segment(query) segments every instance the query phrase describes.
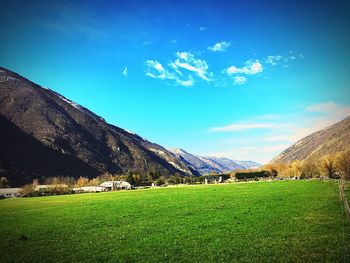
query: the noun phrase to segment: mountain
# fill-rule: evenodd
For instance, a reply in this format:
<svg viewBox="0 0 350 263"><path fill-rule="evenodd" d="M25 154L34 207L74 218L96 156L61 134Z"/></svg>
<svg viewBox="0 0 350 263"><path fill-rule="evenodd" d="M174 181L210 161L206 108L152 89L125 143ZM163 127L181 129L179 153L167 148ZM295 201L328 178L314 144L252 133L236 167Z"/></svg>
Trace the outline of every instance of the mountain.
<svg viewBox="0 0 350 263"><path fill-rule="evenodd" d="M231 171L237 169L244 169L255 168L261 166L261 165L255 162L249 161L236 161L226 158L221 157L201 156L191 154L182 149L167 149L170 151L178 158L184 162L185 162L194 169L198 171L202 174L217 173L221 173Z"/></svg>
<svg viewBox="0 0 350 263"><path fill-rule="evenodd" d="M0 140L0 176L6 176L14 186L29 182L35 178L43 179L48 176L71 176L76 177L80 176L93 177L106 172L119 174L130 170L141 173L152 172L158 172L166 176L178 173L184 176L189 175L199 175L199 173L177 158L171 153L160 145L150 142L137 135L107 123L104 119L78 104L49 89L44 88L7 69L0 68L0 123L1 127Z"/></svg>
<svg viewBox="0 0 350 263"><path fill-rule="evenodd" d="M217 166L213 165L206 160L202 157L191 154L182 149L167 149L171 152L179 159L187 163L187 165L198 171L202 174L206 174L215 172L219 173L223 171Z"/></svg>
<svg viewBox="0 0 350 263"><path fill-rule="evenodd" d="M303 160L309 157L319 158L327 154L331 154L348 149L350 148L350 116L343 120L332 125L326 128L319 131L313 133L305 137L297 142L269 162L272 163L288 163L292 162L296 160Z"/></svg>
<svg viewBox="0 0 350 263"><path fill-rule="evenodd" d="M235 160L233 161L240 165L246 168L247 169L254 169L259 167L263 165L262 164L252 161L241 161Z"/></svg>

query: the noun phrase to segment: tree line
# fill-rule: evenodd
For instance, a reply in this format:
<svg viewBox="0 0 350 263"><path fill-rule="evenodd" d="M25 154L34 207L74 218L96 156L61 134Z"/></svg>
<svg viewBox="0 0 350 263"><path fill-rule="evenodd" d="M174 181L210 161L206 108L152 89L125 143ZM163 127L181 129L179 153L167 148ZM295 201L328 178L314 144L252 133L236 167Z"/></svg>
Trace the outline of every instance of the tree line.
<svg viewBox="0 0 350 263"><path fill-rule="evenodd" d="M135 187L145 187L153 185L159 186L181 184L199 184L204 183L206 176L217 177L221 176L225 180L229 178L236 180L248 180L279 177L282 178L293 178L304 179L325 177L326 178L337 179L342 178L350 180L350 149L334 154L328 154L320 158L311 157L301 161L296 160L291 163L283 163L267 164L260 169L240 170L233 171L229 173L219 174L213 174L201 176L183 176L177 173L169 177L165 177L159 172L150 172L143 174L131 171L122 175L106 173L100 175L95 178L80 177L76 178L63 176L55 177L48 177L40 183L46 185L52 186L40 192L35 190L39 183L40 182L36 179L31 183L23 186L23 195L45 195L73 193L73 188L77 188L87 186L97 186L106 181L126 181ZM4 176L0 180L0 188L6 187L10 187L9 181Z"/></svg>
<svg viewBox="0 0 350 263"><path fill-rule="evenodd" d="M267 164L263 168L268 170L277 172L279 177L284 178L298 178L303 179L323 177L337 179L342 178L350 181L350 149L333 154L327 154L320 158L317 158L312 156L306 159L301 161L297 160L289 164L285 163Z"/></svg>
<svg viewBox="0 0 350 263"><path fill-rule="evenodd" d="M47 177L40 183L38 179L34 179L33 182L22 186L22 194L25 196L56 195L74 193L73 188L78 188L86 186L97 186L107 181L125 181L130 183L134 187L148 187L154 185L158 186L180 184L198 184L204 182L204 176L182 176L176 173L172 176L168 177L163 176L159 173L155 172L150 172L144 175L130 170L127 174L120 175L116 174L105 173L94 178L88 178L82 176L78 178L62 176L54 177ZM37 191L37 187L41 185L49 185L50 187L43 189ZM8 183L6 180L6 184L8 187Z"/></svg>

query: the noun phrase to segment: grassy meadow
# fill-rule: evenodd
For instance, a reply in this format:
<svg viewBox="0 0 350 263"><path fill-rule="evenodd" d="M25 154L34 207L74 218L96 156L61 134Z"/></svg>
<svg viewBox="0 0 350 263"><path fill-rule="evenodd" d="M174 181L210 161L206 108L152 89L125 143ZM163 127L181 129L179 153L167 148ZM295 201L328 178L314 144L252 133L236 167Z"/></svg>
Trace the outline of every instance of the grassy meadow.
<svg viewBox="0 0 350 263"><path fill-rule="evenodd" d="M137 262L141 261L154 262L231 262L235 261L246 262L350 262L350 224L346 223L336 183L331 181L275 181L216 185L184 186L142 190L87 194L0 200L0 262Z"/></svg>

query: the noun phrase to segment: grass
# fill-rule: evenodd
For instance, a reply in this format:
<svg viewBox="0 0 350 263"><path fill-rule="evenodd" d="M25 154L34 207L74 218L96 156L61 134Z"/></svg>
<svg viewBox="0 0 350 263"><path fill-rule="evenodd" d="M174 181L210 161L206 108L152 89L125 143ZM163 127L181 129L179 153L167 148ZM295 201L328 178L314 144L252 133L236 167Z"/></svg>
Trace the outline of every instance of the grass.
<svg viewBox="0 0 350 263"><path fill-rule="evenodd" d="M350 183L348 180L345 185L345 194L347 198L349 205L350 203Z"/></svg>
<svg viewBox="0 0 350 263"><path fill-rule="evenodd" d="M0 204L0 236L1 262L125 262L145 261L150 262L231 262L235 261L246 262L349 262L350 242L350 225L345 223L338 191L335 182L327 181L283 181L275 182L241 183L234 184L182 187L102 193L2 200ZM20 240L23 235L28 240Z"/></svg>

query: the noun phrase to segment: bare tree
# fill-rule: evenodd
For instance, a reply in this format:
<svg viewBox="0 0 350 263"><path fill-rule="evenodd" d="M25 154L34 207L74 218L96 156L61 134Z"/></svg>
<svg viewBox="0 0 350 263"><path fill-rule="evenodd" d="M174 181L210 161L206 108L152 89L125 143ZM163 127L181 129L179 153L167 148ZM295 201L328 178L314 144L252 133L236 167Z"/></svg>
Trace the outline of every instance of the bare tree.
<svg viewBox="0 0 350 263"><path fill-rule="evenodd" d="M336 162L339 169L341 173L345 179L350 180L350 150L346 150L338 154L336 158Z"/></svg>
<svg viewBox="0 0 350 263"><path fill-rule="evenodd" d="M334 155L325 155L320 159L320 163L319 161L321 171L325 173L329 178L333 178L336 172L336 159Z"/></svg>

